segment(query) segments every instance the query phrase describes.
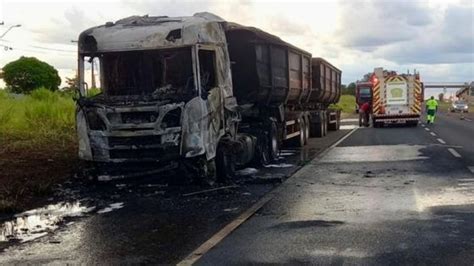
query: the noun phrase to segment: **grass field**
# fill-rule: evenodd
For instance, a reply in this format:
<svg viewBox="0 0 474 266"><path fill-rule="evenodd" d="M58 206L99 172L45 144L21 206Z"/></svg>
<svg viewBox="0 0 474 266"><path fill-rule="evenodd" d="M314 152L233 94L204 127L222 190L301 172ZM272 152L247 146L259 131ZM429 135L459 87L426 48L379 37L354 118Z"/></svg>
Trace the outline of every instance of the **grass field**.
<svg viewBox="0 0 474 266"><path fill-rule="evenodd" d="M356 103L355 100L355 96L351 95L341 95L341 97L337 105L342 111L343 113L347 114L351 114L355 113L355 107Z"/></svg>
<svg viewBox="0 0 474 266"><path fill-rule="evenodd" d="M47 195L51 190L52 186L62 180L71 173L77 164L75 126L75 104L71 97L57 92L51 92L45 89L37 89L29 95L15 95L7 94L4 90L0 90L0 212L14 211L21 210L25 203L30 202L37 197Z"/></svg>

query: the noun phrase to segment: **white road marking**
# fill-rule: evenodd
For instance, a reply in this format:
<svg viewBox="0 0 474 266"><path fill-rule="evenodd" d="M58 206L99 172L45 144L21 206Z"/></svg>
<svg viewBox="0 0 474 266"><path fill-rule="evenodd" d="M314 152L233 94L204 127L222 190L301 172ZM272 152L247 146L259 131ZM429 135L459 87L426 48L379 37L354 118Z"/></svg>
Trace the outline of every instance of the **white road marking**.
<svg viewBox="0 0 474 266"><path fill-rule="evenodd" d="M452 148L448 148L448 151L455 157L460 158L462 157L457 151Z"/></svg>
<svg viewBox="0 0 474 266"><path fill-rule="evenodd" d="M351 129L359 128L359 126L357 125L340 125L340 130L353 130Z"/></svg>
<svg viewBox="0 0 474 266"><path fill-rule="evenodd" d="M425 127L425 125L423 124L420 125L423 127Z"/></svg>
<svg viewBox="0 0 474 266"><path fill-rule="evenodd" d="M344 119L341 119L340 123L341 121L342 123L345 122L356 122L360 121L356 118L348 118Z"/></svg>
<svg viewBox="0 0 474 266"><path fill-rule="evenodd" d="M426 132L427 131L430 131L430 129L425 127Z"/></svg>
<svg viewBox="0 0 474 266"><path fill-rule="evenodd" d="M474 189L471 187L458 187L454 190L458 191L462 191L467 190L471 191Z"/></svg>
<svg viewBox="0 0 474 266"><path fill-rule="evenodd" d="M433 136L436 136L436 133L432 132L429 133Z"/></svg>
<svg viewBox="0 0 474 266"><path fill-rule="evenodd" d="M420 145L407 145L401 144L399 145L388 145L366 146L352 146L336 147L332 149L322 158L317 162L322 163L336 163L359 162L378 162L401 161L424 160L430 158L423 155L422 150L428 146ZM364 156L360 156L360 154L364 154Z"/></svg>
<svg viewBox="0 0 474 266"><path fill-rule="evenodd" d="M468 169L472 172L470 173L474 173L474 166L468 166ZM473 180L474 180L474 179L473 178Z"/></svg>
<svg viewBox="0 0 474 266"><path fill-rule="evenodd" d="M474 187L474 183L459 183L458 186L463 187Z"/></svg>
<svg viewBox="0 0 474 266"><path fill-rule="evenodd" d="M441 143L442 144L446 144L446 143L443 139L439 138L437 138L437 141Z"/></svg>
<svg viewBox="0 0 474 266"><path fill-rule="evenodd" d="M456 181L463 182L474 182L474 178L465 178L461 179L459 179Z"/></svg>
<svg viewBox="0 0 474 266"><path fill-rule="evenodd" d="M470 122L472 122L472 120L468 118L463 119Z"/></svg>

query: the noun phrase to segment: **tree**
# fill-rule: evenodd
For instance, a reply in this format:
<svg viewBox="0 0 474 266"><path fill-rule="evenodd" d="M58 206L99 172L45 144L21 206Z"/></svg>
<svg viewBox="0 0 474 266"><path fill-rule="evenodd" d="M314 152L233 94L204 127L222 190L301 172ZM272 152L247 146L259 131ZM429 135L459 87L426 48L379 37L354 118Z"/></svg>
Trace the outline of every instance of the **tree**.
<svg viewBox="0 0 474 266"><path fill-rule="evenodd" d="M356 84L354 82L350 83L350 84L346 86L347 85L343 85L341 86L342 92L340 92L344 95L355 95L355 92Z"/></svg>
<svg viewBox="0 0 474 266"><path fill-rule="evenodd" d="M3 67L3 78L9 90L15 93L28 93L37 88L43 87L52 91L56 91L61 83L61 80L56 69L52 66L34 57L23 57L23 56L15 61L9 63Z"/></svg>
<svg viewBox="0 0 474 266"><path fill-rule="evenodd" d="M76 74L74 77L70 78L66 77L66 82L67 86L61 89L64 91L70 93L74 93L78 88L78 78Z"/></svg>
<svg viewBox="0 0 474 266"><path fill-rule="evenodd" d="M439 93L438 96L439 101L443 101L444 97L444 93Z"/></svg>

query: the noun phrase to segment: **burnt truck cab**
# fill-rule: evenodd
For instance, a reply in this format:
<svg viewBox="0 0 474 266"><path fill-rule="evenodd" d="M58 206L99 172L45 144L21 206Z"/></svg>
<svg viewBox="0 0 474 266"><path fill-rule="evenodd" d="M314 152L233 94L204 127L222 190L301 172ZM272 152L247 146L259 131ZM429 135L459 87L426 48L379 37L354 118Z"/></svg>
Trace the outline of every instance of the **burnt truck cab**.
<svg viewBox="0 0 474 266"><path fill-rule="evenodd" d="M222 19L209 13L199 13L189 17L160 17L134 16L86 30L79 35L78 72L80 96L77 102L76 120L79 143L79 157L84 160L99 163L147 162L168 167L175 167L178 160L184 158L204 158L211 161L216 155L217 143L225 136L229 138L236 134L236 128L239 118L235 110L237 105L232 90L232 82L229 57L226 45L226 38ZM101 93L87 98L89 72L86 63L98 64L100 79Z"/></svg>

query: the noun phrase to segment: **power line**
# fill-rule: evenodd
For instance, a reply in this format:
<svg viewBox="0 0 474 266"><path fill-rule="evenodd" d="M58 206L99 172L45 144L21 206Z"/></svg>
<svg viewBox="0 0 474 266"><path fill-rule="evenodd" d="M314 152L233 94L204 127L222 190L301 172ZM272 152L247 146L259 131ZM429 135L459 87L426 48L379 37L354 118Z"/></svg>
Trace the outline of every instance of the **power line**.
<svg viewBox="0 0 474 266"><path fill-rule="evenodd" d="M72 53L76 53L78 51L67 50L54 48L50 48L38 46L30 45L30 47L35 48L47 50L53 51L66 52Z"/></svg>
<svg viewBox="0 0 474 266"><path fill-rule="evenodd" d="M33 45L27 45L25 46L30 47L36 49L42 49L42 50L58 52L71 53L71 54L74 53L74 55L77 51L61 49L57 48L53 48L41 46ZM8 45L8 46L13 48L17 50L21 50L23 48L15 48L17 47L16 44L14 45ZM6 40L0 39L0 42L12 43L11 42ZM6 46L5 44L4 46Z"/></svg>

